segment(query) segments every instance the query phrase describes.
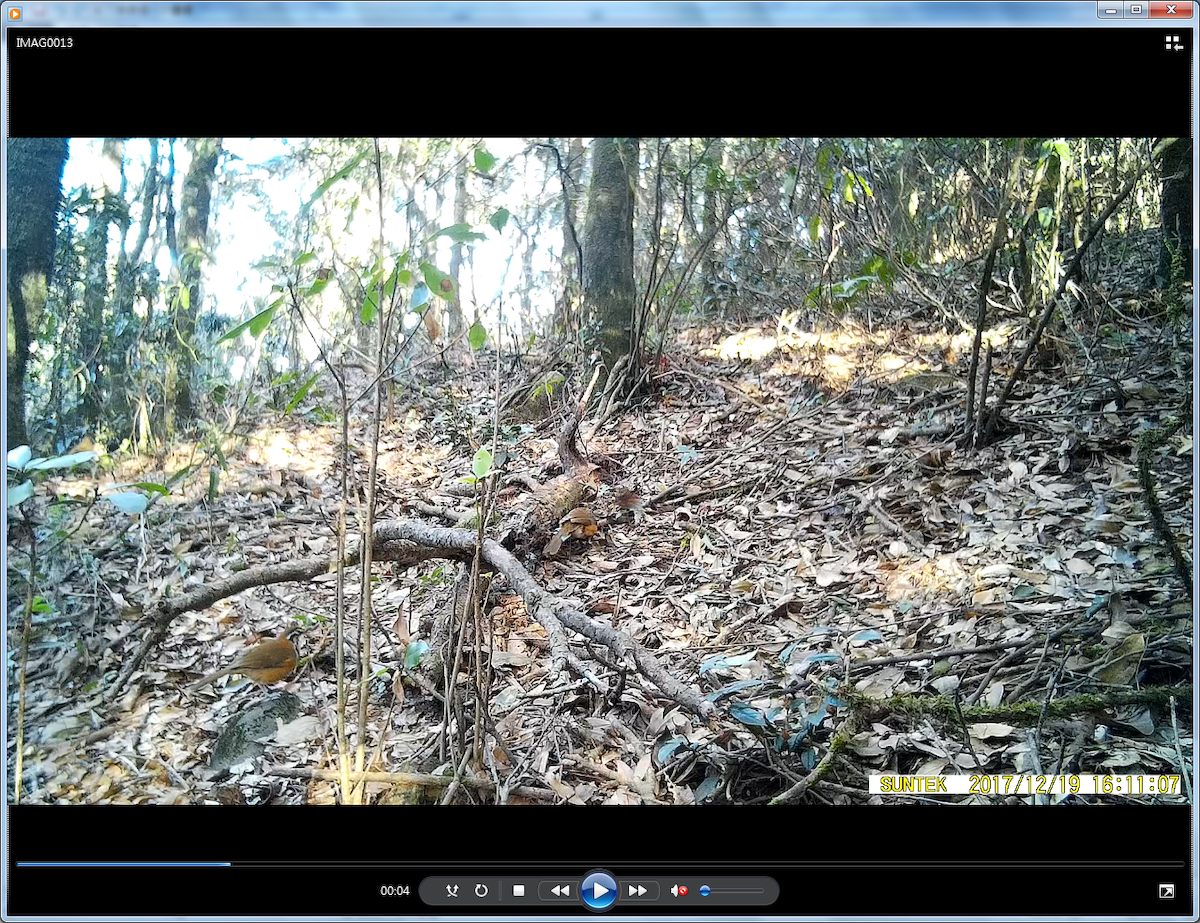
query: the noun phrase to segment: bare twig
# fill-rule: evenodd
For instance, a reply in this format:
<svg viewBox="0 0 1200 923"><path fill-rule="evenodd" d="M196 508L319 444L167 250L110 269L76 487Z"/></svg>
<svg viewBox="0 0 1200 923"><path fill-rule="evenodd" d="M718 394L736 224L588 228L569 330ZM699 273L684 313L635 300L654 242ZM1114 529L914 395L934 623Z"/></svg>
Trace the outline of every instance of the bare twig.
<svg viewBox="0 0 1200 923"><path fill-rule="evenodd" d="M415 773L393 772L361 772L353 771L348 774L354 782L375 782L432 787L448 786L455 781L455 777ZM339 781L343 774L336 770L310 769L270 766L264 768L264 774L285 778ZM519 786L510 790L510 794L541 801L552 802L559 799L551 790L524 786ZM495 787L491 781L470 776L461 776L456 779L459 785L483 792L495 793Z"/></svg>

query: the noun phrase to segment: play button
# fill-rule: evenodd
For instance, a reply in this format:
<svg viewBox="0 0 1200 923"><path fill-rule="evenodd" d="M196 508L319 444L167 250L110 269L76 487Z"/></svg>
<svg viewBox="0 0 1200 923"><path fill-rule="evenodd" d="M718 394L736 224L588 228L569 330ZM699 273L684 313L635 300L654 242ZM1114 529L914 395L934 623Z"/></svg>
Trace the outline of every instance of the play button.
<svg viewBox="0 0 1200 923"><path fill-rule="evenodd" d="M588 875L583 882L581 889L581 896L588 907L594 910L606 910L612 905L617 896L616 883L612 876L605 872L597 871Z"/></svg>

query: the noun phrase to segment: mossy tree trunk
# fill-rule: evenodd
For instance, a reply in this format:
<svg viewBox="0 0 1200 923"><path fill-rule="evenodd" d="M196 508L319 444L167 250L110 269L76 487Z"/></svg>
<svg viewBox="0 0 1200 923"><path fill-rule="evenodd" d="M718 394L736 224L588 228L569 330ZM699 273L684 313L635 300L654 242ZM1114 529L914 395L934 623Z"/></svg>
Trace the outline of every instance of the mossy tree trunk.
<svg viewBox="0 0 1200 923"><path fill-rule="evenodd" d="M631 332L636 292L633 265L633 241L634 191L638 166L638 143L636 139L597 138L592 143L592 174L584 235L584 301L589 324L593 328L594 342L610 372L616 361L631 352Z"/></svg>
<svg viewBox="0 0 1200 923"><path fill-rule="evenodd" d="M68 152L68 141L64 138L9 138L7 142L8 173L6 186L8 263L6 281L9 316L7 344L7 440L9 449L28 442L25 418L25 377L31 340L30 331L38 328L46 301L55 248L55 223L61 200L61 179Z"/></svg>
<svg viewBox="0 0 1200 923"><path fill-rule="evenodd" d="M1160 205L1162 235L1155 281L1159 287L1164 287L1172 281L1172 252L1182 255L1178 263L1184 274L1180 281L1192 279L1191 247L1193 223L1192 161L1193 139L1181 137L1163 152L1161 164L1162 181Z"/></svg>
<svg viewBox="0 0 1200 923"><path fill-rule="evenodd" d="M725 217L719 206L720 201L719 182L724 166L725 145L722 137L709 140L706 153L701 162L708 166L704 173L702 219L702 239L711 241L707 255L702 290L702 305L706 307L715 299L715 283L721 275L721 255L717 237L719 222Z"/></svg>
<svg viewBox="0 0 1200 923"><path fill-rule="evenodd" d="M177 420L191 420L195 414L191 387L193 367L195 363L194 336L197 313L200 307L202 269L207 247L208 228L216 166L221 152L222 138L201 138L189 142L192 158L182 186L178 237L179 255L179 283L188 296L175 298L174 325L177 335L174 339L176 374L170 398Z"/></svg>

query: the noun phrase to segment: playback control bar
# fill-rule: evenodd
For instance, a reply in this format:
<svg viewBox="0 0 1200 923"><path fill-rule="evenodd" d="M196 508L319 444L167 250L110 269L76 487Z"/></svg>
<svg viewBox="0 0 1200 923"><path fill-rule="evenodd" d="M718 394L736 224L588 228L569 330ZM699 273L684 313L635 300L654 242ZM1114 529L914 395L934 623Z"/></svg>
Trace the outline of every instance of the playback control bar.
<svg viewBox="0 0 1200 923"><path fill-rule="evenodd" d="M735 907L768 906L779 898L779 885L773 878L762 876L698 876L618 878L603 869L596 869L581 877L550 877L516 875L502 878L469 875L428 877L421 881L418 891L419 897L427 905L441 909L453 907L465 912L487 906L542 908L582 904L591 910L603 911L619 905L632 910L634 905L697 911L706 906Z"/></svg>

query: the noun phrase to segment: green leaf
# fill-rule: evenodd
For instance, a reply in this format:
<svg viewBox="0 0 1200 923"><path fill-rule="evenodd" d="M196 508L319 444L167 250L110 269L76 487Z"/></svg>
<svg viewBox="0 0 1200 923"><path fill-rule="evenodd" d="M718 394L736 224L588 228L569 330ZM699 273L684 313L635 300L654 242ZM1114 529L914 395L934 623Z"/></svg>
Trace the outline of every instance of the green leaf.
<svg viewBox="0 0 1200 923"><path fill-rule="evenodd" d="M296 392L286 406L284 410L285 415L289 413L303 400L318 377L319 373L315 373L306 380Z"/></svg>
<svg viewBox="0 0 1200 923"><path fill-rule="evenodd" d="M505 208L499 208L489 219L489 223L497 232L501 232L509 220L511 213Z"/></svg>
<svg viewBox="0 0 1200 923"><path fill-rule="evenodd" d="M471 225L464 223L459 223L440 230L433 237L445 236L450 238L454 244L461 244L473 242L479 240L486 240L486 235L472 230Z"/></svg>
<svg viewBox="0 0 1200 923"><path fill-rule="evenodd" d="M249 332L256 339L264 333L271 323L278 307L282 304L283 299L281 295L266 310L250 320L248 324Z"/></svg>
<svg viewBox="0 0 1200 923"><path fill-rule="evenodd" d="M360 311L361 322L364 326L372 323L378 313L378 306L375 294L373 288L367 292Z"/></svg>
<svg viewBox="0 0 1200 923"><path fill-rule="evenodd" d="M434 265L430 263L422 262L420 266L425 282L431 292L445 299L454 298L454 283L452 277L442 272Z"/></svg>
<svg viewBox="0 0 1200 923"><path fill-rule="evenodd" d="M534 388L531 396L535 399L541 398L543 396L552 397L558 385L564 382L565 378L560 374L552 374L538 384Z"/></svg>
<svg viewBox="0 0 1200 923"><path fill-rule="evenodd" d="M300 267L313 260L316 259L316 254L311 251L305 251L298 256L294 262L295 267Z"/></svg>
<svg viewBox="0 0 1200 923"><path fill-rule="evenodd" d="M169 495L169 489L164 485L152 482L136 482L132 485L146 491L163 495Z"/></svg>
<svg viewBox="0 0 1200 923"><path fill-rule="evenodd" d="M768 727L769 724L762 712L744 703L737 702L731 705L729 709L730 715L741 723L749 726Z"/></svg>
<svg viewBox="0 0 1200 923"><path fill-rule="evenodd" d="M679 747L685 745L689 745L687 737L677 736L661 745L657 753L657 761L660 766L665 764Z"/></svg>
<svg viewBox="0 0 1200 923"><path fill-rule="evenodd" d="M97 452L91 450L67 455L35 460L28 465L26 470L52 470L72 467L92 461L98 456Z"/></svg>
<svg viewBox="0 0 1200 923"><path fill-rule="evenodd" d="M745 665L751 662L757 655L758 651L752 651L737 655L716 655L707 659L700 664L699 674L702 675L711 670L723 670Z"/></svg>
<svg viewBox="0 0 1200 923"><path fill-rule="evenodd" d="M123 512L133 514L144 512L148 505L148 500L144 495L137 493L120 492L105 494L103 497Z"/></svg>
<svg viewBox="0 0 1200 923"><path fill-rule="evenodd" d="M489 152L484 148L477 148L474 153L474 162L477 170L482 173L490 173L496 162L496 157Z"/></svg>
<svg viewBox="0 0 1200 923"><path fill-rule="evenodd" d="M7 455L7 467L17 470L23 470L32 458L32 454L28 445L21 445L10 450Z"/></svg>
<svg viewBox="0 0 1200 923"><path fill-rule="evenodd" d="M408 285L412 279L412 274L410 270L405 269L398 272L397 280L400 285Z"/></svg>
<svg viewBox="0 0 1200 923"><path fill-rule="evenodd" d="M783 198L790 198L794 191L797 182L798 174L795 166L791 165L786 169L783 188Z"/></svg>
<svg viewBox="0 0 1200 923"><path fill-rule="evenodd" d="M429 650L429 645L426 641L418 640L409 643L406 647L404 659L405 668L409 670L413 670L417 668L422 658Z"/></svg>
<svg viewBox="0 0 1200 923"><path fill-rule="evenodd" d="M819 215L814 215L809 219L808 226L808 232L811 243L816 244L819 240L819 236L821 224L821 219Z"/></svg>
<svg viewBox="0 0 1200 923"><path fill-rule="evenodd" d="M850 298L867 289L871 283L879 281L876 276L861 276L842 280L832 286L834 297L845 299Z"/></svg>
<svg viewBox="0 0 1200 923"><path fill-rule="evenodd" d="M765 684L767 680L753 679L735 682L727 685L718 690L707 695L706 699L711 702L716 702L735 693L743 690L760 686Z"/></svg>
<svg viewBox="0 0 1200 923"><path fill-rule="evenodd" d="M877 629L864 629L851 636L849 640L851 642L857 641L865 643L870 642L878 642L882 641L882 635Z"/></svg>
<svg viewBox="0 0 1200 923"><path fill-rule="evenodd" d="M238 325L217 340L217 344L235 339L244 332L250 331L252 336L256 338L268 327L273 318L275 311L282 299L278 299L272 305L249 320Z"/></svg>
<svg viewBox="0 0 1200 923"><path fill-rule="evenodd" d="M812 728L816 728L821 724L828 712L829 706L828 699L823 701L816 711L808 714L805 719L805 723Z"/></svg>
<svg viewBox="0 0 1200 923"><path fill-rule="evenodd" d="M718 773L714 772L705 778L696 789L695 794L695 799L697 803L701 803L713 796L720 790L723 782L722 776Z"/></svg>
<svg viewBox="0 0 1200 923"><path fill-rule="evenodd" d="M187 286L181 285L180 284L178 298L183 310L186 311L190 309L190 292Z"/></svg>
<svg viewBox="0 0 1200 923"><path fill-rule="evenodd" d="M384 286L384 296L390 303L395 291L399 274L398 265L393 270Z"/></svg>
<svg viewBox="0 0 1200 923"><path fill-rule="evenodd" d="M316 295L321 292L328 286L330 279L328 278L315 280L306 293L310 296Z"/></svg>
<svg viewBox="0 0 1200 923"><path fill-rule="evenodd" d="M469 330L468 339L472 350L478 351L487 343L487 334L485 329L477 320Z"/></svg>
<svg viewBox="0 0 1200 923"><path fill-rule="evenodd" d="M476 479L482 479L486 477L492 469L493 459L491 453L486 448L481 448L475 453L472 465L472 469Z"/></svg>
<svg viewBox="0 0 1200 923"><path fill-rule="evenodd" d="M337 182L349 175L365 157L367 152L364 148L332 176L321 183L301 209L301 213L306 211L330 188Z"/></svg>
<svg viewBox="0 0 1200 923"><path fill-rule="evenodd" d="M272 259L264 259L252 264L251 268L259 270L266 269L264 268L278 267L278 262Z"/></svg>
<svg viewBox="0 0 1200 923"><path fill-rule="evenodd" d="M6 506L10 508L19 504L33 495L33 485L32 481L26 481L9 488L7 491Z"/></svg>

